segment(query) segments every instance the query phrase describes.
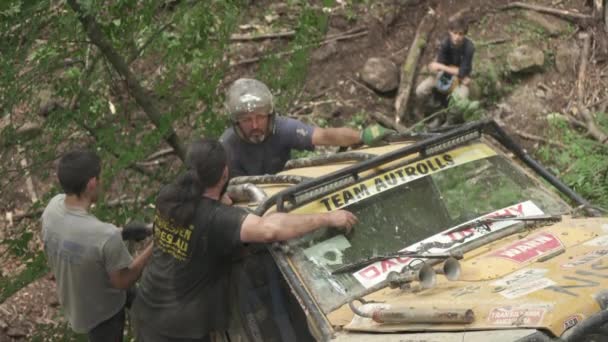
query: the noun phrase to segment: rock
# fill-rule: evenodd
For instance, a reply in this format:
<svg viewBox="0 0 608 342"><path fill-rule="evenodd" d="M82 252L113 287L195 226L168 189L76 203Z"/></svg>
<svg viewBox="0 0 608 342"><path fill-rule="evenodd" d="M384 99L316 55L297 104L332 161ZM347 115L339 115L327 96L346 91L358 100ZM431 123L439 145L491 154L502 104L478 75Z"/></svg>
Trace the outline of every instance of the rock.
<svg viewBox="0 0 608 342"><path fill-rule="evenodd" d="M565 21L556 17L542 14L537 12L531 11L525 11L524 14L526 19L538 25L547 31L550 36L557 36L564 33L568 32L569 28L569 24Z"/></svg>
<svg viewBox="0 0 608 342"><path fill-rule="evenodd" d="M569 75L575 75L576 71L576 66L580 58L580 50L578 46L574 43L563 43L558 46L555 57L555 62L557 70L562 74Z"/></svg>
<svg viewBox="0 0 608 342"><path fill-rule="evenodd" d="M317 62L321 62L327 59L338 52L338 48L336 43L337 42L333 41L329 43L322 46L313 52L311 56L312 60L316 61Z"/></svg>
<svg viewBox="0 0 608 342"><path fill-rule="evenodd" d="M8 324L5 321L0 319L0 330L4 331L5 330L8 328Z"/></svg>
<svg viewBox="0 0 608 342"><path fill-rule="evenodd" d="M40 124L33 122L27 122L15 130L16 135L19 140L26 141L24 140L29 140L37 136L42 132L42 128Z"/></svg>
<svg viewBox="0 0 608 342"><path fill-rule="evenodd" d="M562 114L560 113L551 113L546 116L547 121L552 122L568 122L568 118Z"/></svg>
<svg viewBox="0 0 608 342"><path fill-rule="evenodd" d="M289 10L289 5L286 3L280 2L276 2L278 3L273 3L270 5L270 9L278 14L284 14L288 12Z"/></svg>
<svg viewBox="0 0 608 342"><path fill-rule="evenodd" d="M397 89L399 81L398 79L399 71L396 66L391 60L384 58L369 58L366 62L361 72L361 79L372 88L380 92L389 92Z"/></svg>
<svg viewBox="0 0 608 342"><path fill-rule="evenodd" d="M16 327L12 327L8 329L9 330L5 333L9 336L15 338L21 338L26 336L26 331L21 328Z"/></svg>
<svg viewBox="0 0 608 342"><path fill-rule="evenodd" d="M524 85L514 90L512 94L508 96L504 102L510 109L516 115L529 118L534 117L538 114L543 112L547 108L549 104L545 99L535 96L533 87L529 85Z"/></svg>
<svg viewBox="0 0 608 342"><path fill-rule="evenodd" d="M544 54L542 50L527 45L523 45L518 47L510 53L507 57L507 61L509 68L512 72L528 72L533 71L536 69L540 69L544 64Z"/></svg>

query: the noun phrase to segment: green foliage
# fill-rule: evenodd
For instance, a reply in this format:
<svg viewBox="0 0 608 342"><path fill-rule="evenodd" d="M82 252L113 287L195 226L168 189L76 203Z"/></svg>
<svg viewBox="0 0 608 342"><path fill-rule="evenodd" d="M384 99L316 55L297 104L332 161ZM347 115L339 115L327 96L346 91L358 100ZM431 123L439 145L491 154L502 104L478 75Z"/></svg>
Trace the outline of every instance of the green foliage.
<svg viewBox="0 0 608 342"><path fill-rule="evenodd" d="M275 95L275 105L280 112L288 109L301 91L303 85L307 75L307 69L311 50L316 47L326 31L328 23L328 15L320 9L307 5L301 10L298 20L295 37L289 45L288 49L292 51L291 57L287 59L278 55L267 56L261 64L257 77L268 85L272 90Z"/></svg>
<svg viewBox="0 0 608 342"><path fill-rule="evenodd" d="M567 147L560 150L550 146L542 147L538 152L540 159L550 167L551 171L576 191L594 204L604 208L608 208L608 157L608 146L600 143L568 127L567 122L556 120L550 122L550 135L555 136ZM606 131L608 127L608 120L603 112L597 115L599 125Z"/></svg>
<svg viewBox="0 0 608 342"><path fill-rule="evenodd" d="M26 268L20 273L12 278L6 277L0 277L0 303L2 303L8 298L20 289L43 275L49 271L45 257L42 251L39 251L30 258L26 263Z"/></svg>
<svg viewBox="0 0 608 342"><path fill-rule="evenodd" d="M38 325L34 333L31 338L31 342L59 341L70 342L84 342L88 341L87 335L83 334L76 334L69 326L67 322L66 322L56 325L58 326L46 325Z"/></svg>

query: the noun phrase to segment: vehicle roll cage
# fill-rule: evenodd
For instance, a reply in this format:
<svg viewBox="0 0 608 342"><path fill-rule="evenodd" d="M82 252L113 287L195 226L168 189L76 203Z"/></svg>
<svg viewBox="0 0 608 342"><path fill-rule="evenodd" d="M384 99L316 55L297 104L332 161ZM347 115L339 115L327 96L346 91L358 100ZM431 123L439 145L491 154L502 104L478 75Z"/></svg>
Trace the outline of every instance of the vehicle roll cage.
<svg viewBox="0 0 608 342"><path fill-rule="evenodd" d="M490 135L534 171L578 205L589 206L588 202L582 197L552 174L539 163L527 154L527 152L512 139L505 132L494 120L488 119L464 124L444 134L434 136L382 155L377 156L320 177L299 183L272 196L258 206L256 213L261 215L273 206L280 212L287 212L295 207L312 201L361 180L360 174L417 152L420 156L409 161L412 162L429 157L480 138L482 134Z"/></svg>
<svg viewBox="0 0 608 342"><path fill-rule="evenodd" d="M305 180L268 198L257 207L256 214L262 215L274 205L279 212L286 212L300 205L304 204L359 181L361 173L418 152L418 157L410 159L405 163L411 163L421 159L429 157L480 138L484 133L492 137L529 167L573 201L580 206L589 206L588 202L547 170L539 163L529 156L526 151L513 140L506 133L494 120L489 119L464 124L441 135L433 135L428 138L388 153L368 159L318 178ZM314 330L313 335L323 341L331 340L333 333L333 328L308 291L299 281L298 276L290 266L286 257L278 248L268 248L273 256L278 267L301 302L305 306L311 323L309 327Z"/></svg>

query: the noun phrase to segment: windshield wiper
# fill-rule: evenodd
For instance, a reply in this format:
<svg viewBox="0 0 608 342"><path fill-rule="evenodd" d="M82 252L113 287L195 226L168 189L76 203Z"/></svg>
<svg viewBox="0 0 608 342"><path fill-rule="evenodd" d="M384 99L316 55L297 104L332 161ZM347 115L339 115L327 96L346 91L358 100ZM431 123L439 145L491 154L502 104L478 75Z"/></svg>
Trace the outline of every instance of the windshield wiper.
<svg viewBox="0 0 608 342"><path fill-rule="evenodd" d="M463 253L460 251L455 251L443 253L423 253L411 251L397 251L397 252L374 256L349 264L347 264L336 269L331 272L332 275L337 274L343 273L356 270L375 262L394 258L399 257L421 258L428 259L443 259L454 258L459 260L463 258Z"/></svg>
<svg viewBox="0 0 608 342"><path fill-rule="evenodd" d="M476 228L477 229L482 228L489 232L491 231L490 224L494 222L511 221L533 222L537 221L552 222L557 222L561 221L561 215L531 215L525 216L505 215L491 217L478 219L471 222L467 224L450 229L444 232L443 234L446 234L460 231L472 228Z"/></svg>
<svg viewBox="0 0 608 342"><path fill-rule="evenodd" d="M423 244L418 251L403 251L370 257L356 262L339 267L331 272L332 275L356 270L375 262L402 256L414 258L435 259L445 259L452 257L458 259L462 259L462 252L457 251L442 253L425 253L425 251L435 247L448 248L457 243L463 242L468 237L464 236L462 241L458 240L448 243L439 243L439 242ZM561 221L561 216L547 215L531 215L527 216L505 215L491 217L478 219L464 225L447 230L443 234L451 233L473 228L476 229L483 229L489 232L491 231L490 224L494 222L511 221L534 222L538 221L551 222L556 222Z"/></svg>

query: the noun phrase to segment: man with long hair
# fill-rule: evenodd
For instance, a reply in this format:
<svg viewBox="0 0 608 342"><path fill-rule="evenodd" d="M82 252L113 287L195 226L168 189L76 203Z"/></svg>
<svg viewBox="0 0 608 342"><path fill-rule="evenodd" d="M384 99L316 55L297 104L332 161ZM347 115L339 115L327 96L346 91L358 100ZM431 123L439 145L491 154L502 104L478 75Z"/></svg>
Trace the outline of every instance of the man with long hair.
<svg viewBox="0 0 608 342"><path fill-rule="evenodd" d="M295 214L275 213L261 217L250 213L244 209L225 205L220 200L229 178L226 152L219 142L211 139L201 139L191 144L187 153L186 164L189 169L172 183L162 188L156 202L157 213L154 224L154 253L149 265L144 272L134 306L137 336L138 341L208 341L212 332L220 332L228 329L230 300L229 295L230 279L234 256L240 251L243 243L282 241L297 237L323 227L335 227L349 231L358 220L352 213L342 210L318 214Z"/></svg>

